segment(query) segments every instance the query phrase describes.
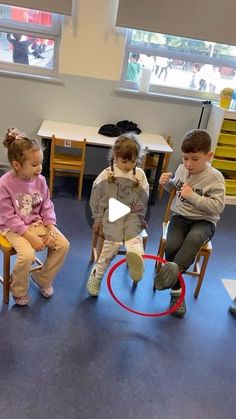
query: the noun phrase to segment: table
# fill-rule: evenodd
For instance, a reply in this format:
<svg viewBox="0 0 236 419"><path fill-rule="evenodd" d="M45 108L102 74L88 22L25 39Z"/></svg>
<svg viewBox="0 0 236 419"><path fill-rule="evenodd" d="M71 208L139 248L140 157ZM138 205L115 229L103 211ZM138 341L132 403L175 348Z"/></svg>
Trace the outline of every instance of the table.
<svg viewBox="0 0 236 419"><path fill-rule="evenodd" d="M53 134L54 135L59 138L67 139L73 141L80 140L85 138L87 146L92 146L108 148L112 147L117 137L108 137L98 134L99 127L90 126L75 124L60 122L56 121L44 120L38 132L38 134L42 139L44 150L44 156L43 173L45 176L49 176L50 153L50 140ZM156 154L159 156L154 181L153 188L150 195L150 203L154 205L158 187L165 153L172 153L172 149L168 144L162 135L145 133L142 133L137 136L142 147L147 152L151 152Z"/></svg>

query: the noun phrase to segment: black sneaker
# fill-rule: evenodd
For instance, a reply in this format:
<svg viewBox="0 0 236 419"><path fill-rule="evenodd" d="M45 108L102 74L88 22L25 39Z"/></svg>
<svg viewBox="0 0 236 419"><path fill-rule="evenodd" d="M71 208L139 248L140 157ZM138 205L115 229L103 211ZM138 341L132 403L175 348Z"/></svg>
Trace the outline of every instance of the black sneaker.
<svg viewBox="0 0 236 419"><path fill-rule="evenodd" d="M232 302L232 303L229 308L229 310L232 314L236 315L236 296L235 298Z"/></svg>
<svg viewBox="0 0 236 419"><path fill-rule="evenodd" d="M167 262L162 268L160 272L155 276L153 289L162 290L169 289L167 288L172 288L176 283L178 279L178 274L179 270L177 264L173 262Z"/></svg>
<svg viewBox="0 0 236 419"><path fill-rule="evenodd" d="M183 318L186 312L186 306L185 299L184 299L180 306L173 312L170 314L176 317ZM176 304L180 297L181 293L182 292L177 293L175 292L171 292L170 304L170 308L172 308L172 306Z"/></svg>

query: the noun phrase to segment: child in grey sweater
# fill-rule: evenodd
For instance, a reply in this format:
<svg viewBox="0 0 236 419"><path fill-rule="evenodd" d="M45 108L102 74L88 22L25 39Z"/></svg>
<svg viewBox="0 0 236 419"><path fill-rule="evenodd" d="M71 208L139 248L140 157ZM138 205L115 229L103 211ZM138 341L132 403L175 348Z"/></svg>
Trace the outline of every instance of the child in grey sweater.
<svg viewBox="0 0 236 419"><path fill-rule="evenodd" d="M178 277L178 271L184 273L193 262L202 245L207 242L213 237L217 223L224 208L225 202L225 187L223 175L209 163L213 155L211 151L211 139L208 133L204 130L196 129L187 133L184 138L181 149L183 162L177 169L173 178L171 173L163 173L160 178L160 183L169 193L172 188L176 188L176 194L171 207L173 214L170 221L168 229L165 252L165 258L169 263L165 264L159 274L157 274L154 280L154 287L159 290L167 289L172 287L170 305L172 307L176 303L180 296L181 292L181 286ZM172 314L178 317L184 317L186 310L186 305L184 300L181 306Z"/></svg>

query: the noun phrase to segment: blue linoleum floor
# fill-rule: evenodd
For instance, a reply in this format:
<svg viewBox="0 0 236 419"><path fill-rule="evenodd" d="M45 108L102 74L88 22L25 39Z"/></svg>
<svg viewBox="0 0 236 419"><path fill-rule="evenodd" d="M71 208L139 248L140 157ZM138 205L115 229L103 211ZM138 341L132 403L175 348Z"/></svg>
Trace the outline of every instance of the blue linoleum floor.
<svg viewBox="0 0 236 419"><path fill-rule="evenodd" d="M87 184L82 202L77 201L75 195L71 195L70 188L58 188L54 201L58 218L58 226L71 241L70 253L55 283L55 294L50 301L44 299L32 283L30 288L31 302L29 307L22 308L14 306L13 301L7 306L0 306L0 419L7 419L173 419L222 419L235 417L236 389L236 320L228 311L230 298L222 284L221 278L236 278L235 251L236 247L235 206L227 206L220 222L213 241L213 251L198 301L193 298L195 278L185 277L187 290L186 298L188 311L184 319L178 319L171 316L156 318L146 318L130 313L119 306L109 295L105 280L98 300L88 297L86 290L86 281L91 265L89 261L91 242L91 220L88 206L89 186ZM160 311L168 307L169 292L152 294L153 263L147 262L144 278L134 293L124 265L114 274L112 285L119 298L137 310ZM149 235L147 253L156 254L167 196L149 210Z"/></svg>

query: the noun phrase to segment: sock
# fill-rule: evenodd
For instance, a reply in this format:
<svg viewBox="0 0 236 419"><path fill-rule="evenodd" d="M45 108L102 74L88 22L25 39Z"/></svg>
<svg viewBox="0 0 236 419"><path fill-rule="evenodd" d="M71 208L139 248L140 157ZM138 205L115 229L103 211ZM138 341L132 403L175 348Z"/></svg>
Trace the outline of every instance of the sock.
<svg viewBox="0 0 236 419"><path fill-rule="evenodd" d="M178 295L182 292L182 288L180 288L176 290L175 289L173 290L172 288L171 292L171 295Z"/></svg>

